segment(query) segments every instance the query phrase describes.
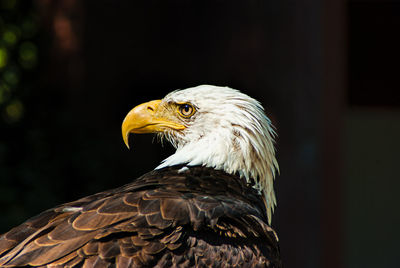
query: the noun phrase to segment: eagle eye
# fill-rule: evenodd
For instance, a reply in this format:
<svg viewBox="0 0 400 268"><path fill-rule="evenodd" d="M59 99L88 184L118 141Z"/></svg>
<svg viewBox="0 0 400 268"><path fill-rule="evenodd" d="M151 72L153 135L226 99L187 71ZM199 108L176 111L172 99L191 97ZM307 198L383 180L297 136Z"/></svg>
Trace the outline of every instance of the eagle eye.
<svg viewBox="0 0 400 268"><path fill-rule="evenodd" d="M178 111L180 115L186 118L188 118L192 116L195 112L195 108L190 104L186 103L184 104L180 104L178 107Z"/></svg>

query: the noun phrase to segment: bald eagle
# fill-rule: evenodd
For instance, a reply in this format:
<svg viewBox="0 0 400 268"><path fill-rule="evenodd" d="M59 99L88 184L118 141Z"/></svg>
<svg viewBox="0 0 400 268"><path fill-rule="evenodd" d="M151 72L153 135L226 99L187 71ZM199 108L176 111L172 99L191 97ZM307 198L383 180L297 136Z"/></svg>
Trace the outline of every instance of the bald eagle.
<svg viewBox="0 0 400 268"><path fill-rule="evenodd" d="M270 226L272 214L276 203L273 182L278 166L275 156L274 141L275 132L260 103L239 91L226 87L204 85L196 87L174 91L161 100L150 101L137 106L128 113L122 124L122 134L124 142L129 148L128 139L130 133L155 133L172 144L177 150L154 170L119 188L99 193L47 210L0 236L0 267L204 267L281 267L277 234Z"/></svg>

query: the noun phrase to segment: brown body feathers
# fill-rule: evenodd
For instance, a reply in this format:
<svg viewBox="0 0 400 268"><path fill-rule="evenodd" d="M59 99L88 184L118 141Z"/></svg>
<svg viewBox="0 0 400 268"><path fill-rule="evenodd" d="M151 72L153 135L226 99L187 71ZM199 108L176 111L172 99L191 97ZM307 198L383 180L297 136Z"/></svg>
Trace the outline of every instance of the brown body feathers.
<svg viewBox="0 0 400 268"><path fill-rule="evenodd" d="M191 167L180 170L183 166L175 166L153 171L142 176L132 183L117 189L100 193L48 210L6 233L0 236L0 267L155 267L281 267L276 233L267 225L266 211L261 197L257 191L247 185L245 181L237 176L205 167Z"/></svg>

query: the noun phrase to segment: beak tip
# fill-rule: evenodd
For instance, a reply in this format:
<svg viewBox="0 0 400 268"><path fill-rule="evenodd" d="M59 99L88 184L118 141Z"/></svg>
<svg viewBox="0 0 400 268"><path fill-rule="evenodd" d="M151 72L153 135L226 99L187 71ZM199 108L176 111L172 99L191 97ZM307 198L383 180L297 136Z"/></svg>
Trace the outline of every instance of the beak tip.
<svg viewBox="0 0 400 268"><path fill-rule="evenodd" d="M127 148L130 149L129 142L129 132L127 135L123 136L124 143Z"/></svg>

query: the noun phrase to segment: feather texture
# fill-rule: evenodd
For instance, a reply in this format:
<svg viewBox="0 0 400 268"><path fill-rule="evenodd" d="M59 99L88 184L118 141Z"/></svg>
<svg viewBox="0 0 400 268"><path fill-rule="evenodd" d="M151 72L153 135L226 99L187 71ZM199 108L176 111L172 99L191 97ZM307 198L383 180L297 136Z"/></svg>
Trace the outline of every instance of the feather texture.
<svg viewBox="0 0 400 268"><path fill-rule="evenodd" d="M248 183L252 182L252 186L263 195L270 224L273 212L276 205L276 200L273 183L276 174L280 170L275 156L274 139L276 134L269 119L265 114L262 105L256 100L232 88L207 85L203 85L195 87L171 92L163 99L160 105L168 111L170 104L189 103L197 108L197 112L188 120L181 121L187 128L180 131L168 131L158 134L166 139L178 150L162 162L158 168L181 164L192 166L201 165L223 170L232 174L237 173L246 179Z"/></svg>
<svg viewBox="0 0 400 268"><path fill-rule="evenodd" d="M39 267L208 267L281 267L276 233L267 225L266 211L262 199L256 190L248 186L246 180L234 175L206 167L190 167L184 172L178 172L183 166L174 166L153 171L142 176L132 183L117 189L100 193L48 210L6 233L0 236L0 267L34 266Z"/></svg>

